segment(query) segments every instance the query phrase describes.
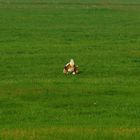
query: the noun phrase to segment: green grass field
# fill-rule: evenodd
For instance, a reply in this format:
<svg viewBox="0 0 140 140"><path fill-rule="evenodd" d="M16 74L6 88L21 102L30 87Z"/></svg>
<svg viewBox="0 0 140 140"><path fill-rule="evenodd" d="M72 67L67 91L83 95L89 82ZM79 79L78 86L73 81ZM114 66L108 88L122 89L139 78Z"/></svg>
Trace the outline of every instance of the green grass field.
<svg viewBox="0 0 140 140"><path fill-rule="evenodd" d="M140 140L140 0L0 0L0 139L4 140ZM72 57L80 68L80 75L63 75L62 71L64 66Z"/></svg>

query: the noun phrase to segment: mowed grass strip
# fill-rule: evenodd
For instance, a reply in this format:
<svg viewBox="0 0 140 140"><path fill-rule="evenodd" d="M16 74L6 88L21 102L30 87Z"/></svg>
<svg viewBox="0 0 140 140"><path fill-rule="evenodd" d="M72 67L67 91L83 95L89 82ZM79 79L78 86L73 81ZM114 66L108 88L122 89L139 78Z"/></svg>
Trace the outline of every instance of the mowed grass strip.
<svg viewBox="0 0 140 140"><path fill-rule="evenodd" d="M133 139L138 140L140 133L140 129L133 128L129 128L103 129L86 128L70 127L72 128L62 127L50 127L46 128L30 129L23 130L25 129L5 130L1 130L0 133L0 138L2 138L4 140L14 139L18 139L22 140L29 139L31 140L38 139L36 140L45 139L83 139L87 140L92 139L116 139L114 140L123 139L128 140Z"/></svg>

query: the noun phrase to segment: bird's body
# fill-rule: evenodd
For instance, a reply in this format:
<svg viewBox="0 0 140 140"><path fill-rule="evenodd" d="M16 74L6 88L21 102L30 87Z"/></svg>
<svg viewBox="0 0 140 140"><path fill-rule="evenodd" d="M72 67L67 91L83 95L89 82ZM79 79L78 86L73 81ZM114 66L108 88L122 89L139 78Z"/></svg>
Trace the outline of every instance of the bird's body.
<svg viewBox="0 0 140 140"><path fill-rule="evenodd" d="M65 74L69 74L69 73L73 74L77 74L78 72L78 66L76 66L73 59L71 59L70 62L65 65L63 72Z"/></svg>

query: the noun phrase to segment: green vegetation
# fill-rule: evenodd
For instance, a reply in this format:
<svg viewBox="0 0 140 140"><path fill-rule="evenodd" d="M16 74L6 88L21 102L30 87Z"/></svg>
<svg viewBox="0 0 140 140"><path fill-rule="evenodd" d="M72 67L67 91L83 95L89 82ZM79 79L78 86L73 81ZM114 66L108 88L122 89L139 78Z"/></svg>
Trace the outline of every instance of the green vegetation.
<svg viewBox="0 0 140 140"><path fill-rule="evenodd" d="M5 140L44 140L48 139L65 140L91 139L104 140L125 140L140 139L140 47L140 0L59 0L0 0L0 139ZM72 57L80 67L80 75L62 75L63 67L68 61Z"/></svg>

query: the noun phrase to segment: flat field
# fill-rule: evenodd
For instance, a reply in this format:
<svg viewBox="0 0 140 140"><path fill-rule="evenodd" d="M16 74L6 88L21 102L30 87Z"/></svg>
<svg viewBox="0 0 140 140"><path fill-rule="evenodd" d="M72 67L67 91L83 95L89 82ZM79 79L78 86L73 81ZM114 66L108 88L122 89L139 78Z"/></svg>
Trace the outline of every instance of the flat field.
<svg viewBox="0 0 140 140"><path fill-rule="evenodd" d="M140 140L140 0L0 0L0 139L5 140L91 140ZM64 66L72 57L80 67L80 74L76 75L63 75L62 71Z"/></svg>

